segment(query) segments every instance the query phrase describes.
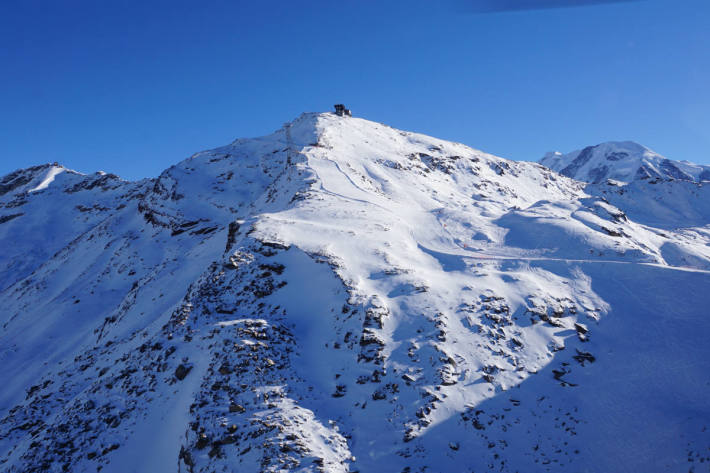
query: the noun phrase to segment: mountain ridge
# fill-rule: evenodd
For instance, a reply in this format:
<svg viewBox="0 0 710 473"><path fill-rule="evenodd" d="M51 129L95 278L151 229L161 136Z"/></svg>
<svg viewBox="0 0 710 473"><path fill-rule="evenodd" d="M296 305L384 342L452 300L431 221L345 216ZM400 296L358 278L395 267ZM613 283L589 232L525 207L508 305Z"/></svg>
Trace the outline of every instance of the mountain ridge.
<svg viewBox="0 0 710 473"><path fill-rule="evenodd" d="M584 185L537 164L508 161L465 146L363 120L326 114L304 114L272 134L199 153L165 170L158 178L132 182L99 175L77 176L63 172L42 190L0 196L0 215L23 213L0 224L0 242L26 241L3 256L1 357L9 382L0 397L0 465L8 471L73 470L100 471L438 471L496 469L502 471L552 471L583 467L595 471L686 467L687 457L706 461L708 401L703 394L708 352L702 338L710 260L708 220L702 206L709 188L701 183L642 182L626 186ZM694 209L692 225L678 226L670 211L654 226L635 196L659 190ZM644 454L629 456L608 436L611 427ZM638 412L663 418L665 428L639 427ZM683 441L666 438L670 427L686 436ZM635 383L626 382L627 371L634 373Z"/></svg>
<svg viewBox="0 0 710 473"><path fill-rule="evenodd" d="M579 180L594 183L599 183L609 179L627 182L635 180L654 179L671 179L693 181L693 182L710 181L710 166L696 164L688 161L676 161L666 158L644 146L632 141L615 142L613 141L591 146L565 154L558 152L548 152L539 162L562 174Z"/></svg>

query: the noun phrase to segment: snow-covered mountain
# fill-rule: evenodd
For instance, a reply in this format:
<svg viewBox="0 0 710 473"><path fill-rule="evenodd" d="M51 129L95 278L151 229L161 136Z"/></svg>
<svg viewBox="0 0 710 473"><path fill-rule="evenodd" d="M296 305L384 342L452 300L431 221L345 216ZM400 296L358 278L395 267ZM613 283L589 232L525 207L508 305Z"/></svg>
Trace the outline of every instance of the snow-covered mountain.
<svg viewBox="0 0 710 473"><path fill-rule="evenodd" d="M710 347L707 343L710 269L710 184L684 181L586 186L535 163L512 162L467 147L364 120L325 114L304 114L271 135L196 154L151 179L131 183L109 174L83 175L52 164L11 173L0 181L0 299L3 309L0 337L0 469L7 472L42 471L444 472L455 471L700 471L710 465Z"/></svg>
<svg viewBox="0 0 710 473"><path fill-rule="evenodd" d="M710 181L710 166L699 165L685 161L676 161L668 159L635 142L627 141L623 142L608 142L578 150L565 154L558 152L549 152L539 161L544 165L566 176L579 180L594 183L600 183L610 179L625 182L648 179L683 180L696 182Z"/></svg>

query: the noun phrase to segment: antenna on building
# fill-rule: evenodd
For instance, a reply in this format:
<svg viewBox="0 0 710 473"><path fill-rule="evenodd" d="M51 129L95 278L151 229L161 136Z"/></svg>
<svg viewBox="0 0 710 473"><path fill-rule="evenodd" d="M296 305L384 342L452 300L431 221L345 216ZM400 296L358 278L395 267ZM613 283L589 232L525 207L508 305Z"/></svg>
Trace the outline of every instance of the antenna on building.
<svg viewBox="0 0 710 473"><path fill-rule="evenodd" d="M345 108L345 104L335 104L334 106L336 115L341 116L346 116L350 117L352 116L351 111L350 109Z"/></svg>

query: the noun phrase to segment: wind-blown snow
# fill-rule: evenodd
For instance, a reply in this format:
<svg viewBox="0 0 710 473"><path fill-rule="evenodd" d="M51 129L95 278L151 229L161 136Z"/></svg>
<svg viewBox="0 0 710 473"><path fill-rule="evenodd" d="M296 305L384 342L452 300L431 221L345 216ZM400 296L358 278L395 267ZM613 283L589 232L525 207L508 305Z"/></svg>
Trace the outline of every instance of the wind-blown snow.
<svg viewBox="0 0 710 473"><path fill-rule="evenodd" d="M684 471L709 464L707 310L710 297L710 215L706 183L687 180L643 180L626 185L611 181L588 186L533 163L512 162L461 145L367 121L327 114L304 114L271 135L196 154L148 181L126 182L113 175L63 172L40 191L29 193L48 175L46 166L18 171L0 180L0 240L8 250L0 254L0 288L5 313L0 334L0 357L7 382L0 394L0 468L9 471L214 471Z"/></svg>

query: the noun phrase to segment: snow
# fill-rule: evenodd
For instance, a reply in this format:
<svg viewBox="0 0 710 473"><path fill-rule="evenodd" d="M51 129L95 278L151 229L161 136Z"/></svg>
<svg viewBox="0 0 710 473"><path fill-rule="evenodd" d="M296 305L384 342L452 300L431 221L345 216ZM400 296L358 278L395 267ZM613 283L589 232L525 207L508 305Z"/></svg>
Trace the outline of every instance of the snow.
<svg viewBox="0 0 710 473"><path fill-rule="evenodd" d="M27 192L35 192L40 191L45 189L55 180L56 176L65 171L64 167L56 166L52 166L48 171L41 181L37 186Z"/></svg>
<svg viewBox="0 0 710 473"><path fill-rule="evenodd" d="M602 183L609 179L626 182L638 180L659 178L684 180L697 182L710 181L710 166L699 165L686 161L674 161L666 158L646 147L631 141L622 142L608 142L578 150L565 154L558 152L549 152L539 161L544 165L569 177L583 181L594 183Z"/></svg>
<svg viewBox="0 0 710 473"><path fill-rule="evenodd" d="M613 180L587 184L556 173L536 163L513 162L464 146L357 118L308 113L266 137L236 140L229 145L197 154L167 169L156 179L128 183L110 174L57 173L41 192L29 192L45 182L52 169L23 170L0 181L9 191L0 197L0 242L18 242L0 254L0 290L5 312L0 333L0 356L8 382L0 394L0 463L9 472L48 466L55 471L116 471L687 471L689 463L710 462L708 385L707 286L710 281L710 210L706 183L683 179L627 179L639 162L655 164L653 153L631 143L609 144L589 152L591 159L625 151L637 158L612 170ZM576 156L550 155L545 164L568 167ZM685 162L679 169L689 173L698 166ZM579 167L589 177L596 168Z"/></svg>

